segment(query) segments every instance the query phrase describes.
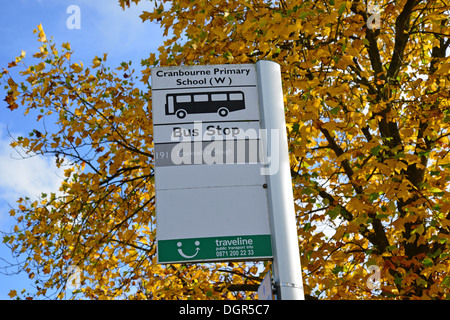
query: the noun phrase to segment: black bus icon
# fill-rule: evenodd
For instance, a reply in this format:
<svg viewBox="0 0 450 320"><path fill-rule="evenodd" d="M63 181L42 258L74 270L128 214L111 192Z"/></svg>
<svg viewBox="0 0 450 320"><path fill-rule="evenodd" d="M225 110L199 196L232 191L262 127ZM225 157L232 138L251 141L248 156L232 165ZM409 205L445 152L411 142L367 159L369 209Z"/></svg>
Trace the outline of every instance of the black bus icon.
<svg viewBox="0 0 450 320"><path fill-rule="evenodd" d="M244 93L241 91L232 91L228 92L212 92L166 94L165 115L175 115L181 119L185 118L187 114L218 113L222 117L226 117L230 111L231 112L245 109Z"/></svg>

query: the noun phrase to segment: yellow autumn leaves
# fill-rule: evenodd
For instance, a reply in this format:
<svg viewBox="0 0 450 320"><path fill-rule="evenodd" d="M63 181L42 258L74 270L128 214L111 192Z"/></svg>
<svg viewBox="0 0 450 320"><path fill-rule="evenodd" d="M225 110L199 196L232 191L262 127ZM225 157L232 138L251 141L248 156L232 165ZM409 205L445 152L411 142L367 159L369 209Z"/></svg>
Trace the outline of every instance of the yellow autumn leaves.
<svg viewBox="0 0 450 320"><path fill-rule="evenodd" d="M159 23L165 31L164 45L142 62L141 82L148 85L152 66L229 63L252 63L265 58L276 61L282 68L287 128L305 293L316 297L332 299L442 299L450 297L449 258L450 229L449 78L448 4L442 1L404 1L361 2L336 0L318 1L178 1L155 1L154 10L142 13L141 20ZM98 54L90 62L69 62L72 48L65 42L60 51L45 35L41 25L36 30L41 46L35 55L40 61L22 71L23 83L3 72L1 81L10 89L6 101L12 111L23 104L29 113L43 108L36 118L57 123L58 129L16 139L14 146L55 156L60 166L70 160L73 166L66 174L59 197L49 196L35 202L22 201L13 213L19 220L17 232L8 239L9 244L29 254L38 264L35 268L50 276L40 284L43 289L61 291L65 284L64 273L70 264L84 269L84 282L78 294L88 298L173 299L215 299L252 297L227 290L230 284L257 284L255 267L248 263L160 266L155 262L155 234L151 100L148 88L141 90L130 81L133 70L128 62L111 71L105 69L107 56ZM379 30L366 27L371 5L377 5L382 23ZM365 284L373 264L380 269L379 290L372 290ZM16 67L26 58L23 51L9 67ZM123 8L140 1L119 0ZM27 265L28 272L38 280L37 272ZM409 19L397 24L401 13Z"/></svg>

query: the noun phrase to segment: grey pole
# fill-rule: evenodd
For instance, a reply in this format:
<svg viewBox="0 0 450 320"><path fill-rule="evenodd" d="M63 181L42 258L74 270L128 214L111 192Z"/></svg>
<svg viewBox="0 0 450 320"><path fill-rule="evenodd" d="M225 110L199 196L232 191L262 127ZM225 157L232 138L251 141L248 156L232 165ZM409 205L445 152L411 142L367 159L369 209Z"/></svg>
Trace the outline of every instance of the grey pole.
<svg viewBox="0 0 450 320"><path fill-rule="evenodd" d="M266 151L271 153L265 155L270 165L262 174L267 174L269 204L271 224L273 255L273 277L278 299L287 300L304 300L298 240L289 159L283 96L281 77L281 68L277 63L269 61L259 61L256 65L258 77L258 86L261 112L262 128L267 130Z"/></svg>

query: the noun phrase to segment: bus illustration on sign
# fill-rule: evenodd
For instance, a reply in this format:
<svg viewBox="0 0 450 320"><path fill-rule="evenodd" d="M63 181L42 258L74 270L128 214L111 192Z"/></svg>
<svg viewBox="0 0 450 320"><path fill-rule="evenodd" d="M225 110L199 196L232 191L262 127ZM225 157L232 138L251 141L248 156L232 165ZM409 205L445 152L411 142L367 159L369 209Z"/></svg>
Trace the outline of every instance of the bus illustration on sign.
<svg viewBox="0 0 450 320"><path fill-rule="evenodd" d="M245 109L245 104L244 93L241 91L233 91L227 92L221 91L223 92L206 92L186 93L166 94L165 115L175 115L182 120L188 114L218 113L222 117L226 117L231 112Z"/></svg>

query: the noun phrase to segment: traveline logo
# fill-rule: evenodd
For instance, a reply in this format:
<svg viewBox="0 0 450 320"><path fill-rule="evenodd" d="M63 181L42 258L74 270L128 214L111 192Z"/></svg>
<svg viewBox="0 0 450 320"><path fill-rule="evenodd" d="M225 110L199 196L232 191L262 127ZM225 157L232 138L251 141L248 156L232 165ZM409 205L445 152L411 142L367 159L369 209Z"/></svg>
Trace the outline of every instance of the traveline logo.
<svg viewBox="0 0 450 320"><path fill-rule="evenodd" d="M187 129L175 125L172 129L171 142L178 142L171 148L170 155L156 155L161 156L170 157L170 162L174 165L198 165L205 164L209 165L220 164L225 164L260 163L263 165L260 170L260 175L273 175L277 173L279 169L279 130L275 129L269 130L265 129L241 128L235 125L231 127L225 127L219 124L206 126L205 129L201 121L196 121L193 128ZM268 145L272 146L270 151Z"/></svg>

